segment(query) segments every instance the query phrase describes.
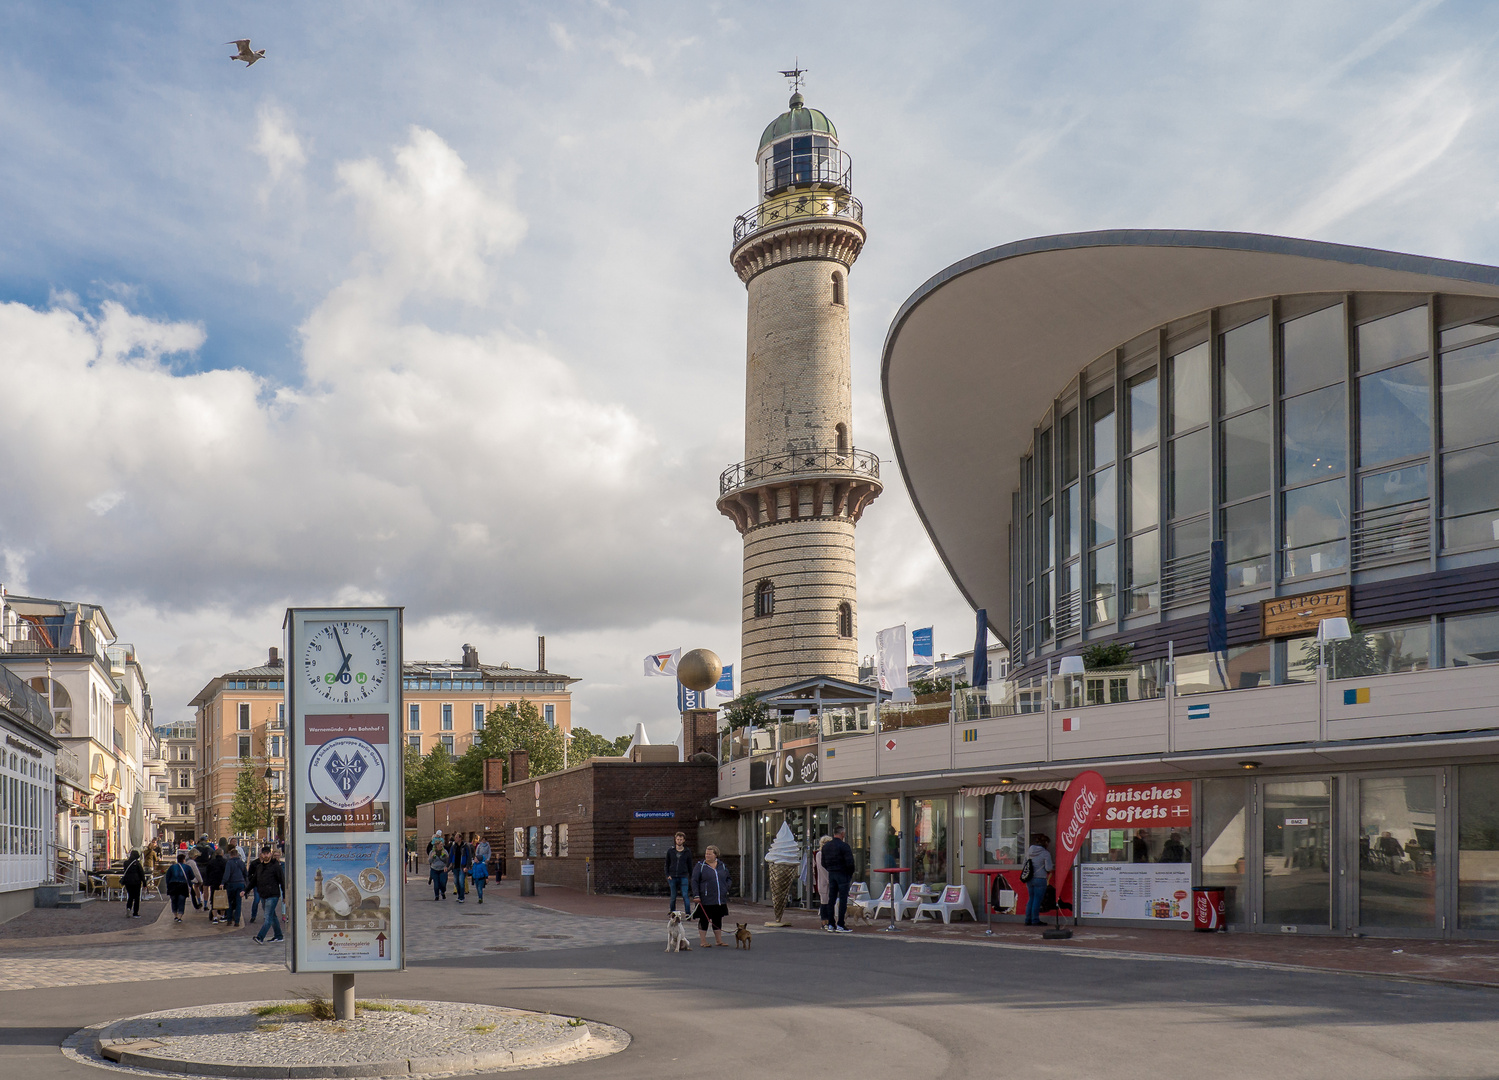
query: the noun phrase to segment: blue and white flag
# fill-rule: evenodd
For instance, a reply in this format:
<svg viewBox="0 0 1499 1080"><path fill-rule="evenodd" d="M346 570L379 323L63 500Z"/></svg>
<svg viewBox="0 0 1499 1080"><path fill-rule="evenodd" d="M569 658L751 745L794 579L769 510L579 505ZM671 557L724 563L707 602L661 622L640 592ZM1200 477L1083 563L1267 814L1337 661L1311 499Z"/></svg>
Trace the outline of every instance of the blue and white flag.
<svg viewBox="0 0 1499 1080"><path fill-rule="evenodd" d="M724 665L720 678L714 688L716 694L720 697L734 697L733 665Z"/></svg>
<svg viewBox="0 0 1499 1080"><path fill-rule="evenodd" d="M919 661L923 660L930 664L933 658L933 626L912 631L912 656Z"/></svg>
<svg viewBox="0 0 1499 1080"><path fill-rule="evenodd" d="M644 661L644 675L649 676L660 676L675 677L681 654L681 647L674 650L647 656Z"/></svg>
<svg viewBox="0 0 1499 1080"><path fill-rule="evenodd" d="M706 691L693 691L678 682L677 686L679 711L685 712L689 710L709 708Z"/></svg>

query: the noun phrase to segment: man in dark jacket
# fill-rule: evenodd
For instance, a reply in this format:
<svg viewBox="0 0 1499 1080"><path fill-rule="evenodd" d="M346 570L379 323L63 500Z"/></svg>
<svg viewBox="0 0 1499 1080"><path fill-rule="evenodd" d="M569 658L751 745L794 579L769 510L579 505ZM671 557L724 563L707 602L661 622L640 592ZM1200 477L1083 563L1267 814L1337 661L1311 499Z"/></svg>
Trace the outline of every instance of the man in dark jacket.
<svg viewBox="0 0 1499 1080"><path fill-rule="evenodd" d="M247 883L245 887L245 893L251 897L252 902L248 922L252 926L258 914L260 900L256 887L256 878L259 870L263 863L268 860L268 855L262 853L259 858L252 858L253 846L247 849L246 859L248 859L246 871Z"/></svg>
<svg viewBox="0 0 1499 1080"><path fill-rule="evenodd" d="M145 879L145 874L142 862L137 851L131 850L121 877L121 884L126 894L126 917L140 918L139 909L141 892Z"/></svg>
<svg viewBox="0 0 1499 1080"><path fill-rule="evenodd" d="M218 921L214 904L215 895L223 886L226 861L221 845L211 849L203 866L204 879L207 893L207 907L210 923Z"/></svg>
<svg viewBox="0 0 1499 1080"><path fill-rule="evenodd" d="M279 942L285 938L276 911L285 889L285 879L282 865L271 857L272 848L268 844L262 847L262 860L255 876L255 890L265 911L264 923L254 938L257 944L264 944L267 931L274 931L274 939Z"/></svg>
<svg viewBox="0 0 1499 1080"><path fill-rule="evenodd" d="M665 870L670 892L670 902L669 913L674 912L678 894L684 905L684 913L690 913L688 900L689 882L694 866L691 849L685 845L686 837L684 833L679 831L675 835L673 848L668 850L665 857Z"/></svg>
<svg viewBox="0 0 1499 1080"><path fill-rule="evenodd" d="M834 828L831 839L822 847L820 856L823 868L827 871L830 889L830 906L833 922L829 928L832 932L845 933L851 932L846 926L846 912L850 887L855 868L853 852L845 840L845 828L841 825Z"/></svg>

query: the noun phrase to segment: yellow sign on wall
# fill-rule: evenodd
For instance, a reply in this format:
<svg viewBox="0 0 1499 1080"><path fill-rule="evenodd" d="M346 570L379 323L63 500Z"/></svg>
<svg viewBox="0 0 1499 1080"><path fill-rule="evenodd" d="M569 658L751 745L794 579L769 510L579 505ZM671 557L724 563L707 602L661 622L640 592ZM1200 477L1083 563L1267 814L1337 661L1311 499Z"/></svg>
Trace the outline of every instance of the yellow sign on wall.
<svg viewBox="0 0 1499 1080"><path fill-rule="evenodd" d="M1319 620L1328 618L1349 617L1351 588L1345 586L1296 596L1264 601L1261 605L1261 636L1267 638L1315 634Z"/></svg>

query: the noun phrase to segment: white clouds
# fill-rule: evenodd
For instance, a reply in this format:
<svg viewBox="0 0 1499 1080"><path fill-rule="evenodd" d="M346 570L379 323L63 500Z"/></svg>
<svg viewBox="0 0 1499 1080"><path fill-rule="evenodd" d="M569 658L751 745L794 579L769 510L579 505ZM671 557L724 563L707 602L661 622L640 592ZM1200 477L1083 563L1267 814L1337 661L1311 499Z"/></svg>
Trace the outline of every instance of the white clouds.
<svg viewBox="0 0 1499 1080"><path fill-rule="evenodd" d="M574 39L566 27L556 22L552 22L547 25L549 33L554 43L563 51L570 52L574 50L576 46Z"/></svg>
<svg viewBox="0 0 1499 1080"><path fill-rule="evenodd" d="M262 195L263 199L269 189L279 184L285 179L295 178L306 164L306 153L284 110L274 105L264 104L257 111L257 126L254 150L266 160L270 182Z"/></svg>

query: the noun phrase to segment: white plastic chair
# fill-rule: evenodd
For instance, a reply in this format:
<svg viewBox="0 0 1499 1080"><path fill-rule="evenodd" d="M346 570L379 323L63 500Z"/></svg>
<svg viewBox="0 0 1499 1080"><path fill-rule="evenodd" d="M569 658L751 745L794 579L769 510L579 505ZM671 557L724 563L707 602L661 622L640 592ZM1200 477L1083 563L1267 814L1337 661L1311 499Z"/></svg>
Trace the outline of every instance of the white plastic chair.
<svg viewBox="0 0 1499 1080"><path fill-rule="evenodd" d="M914 917L918 921L923 913L928 913L934 916L940 914L944 923L950 923L952 915L957 912L966 912L971 920L978 921L966 889L959 885L946 885L938 898L920 904Z"/></svg>
<svg viewBox="0 0 1499 1080"><path fill-rule="evenodd" d="M871 919L877 919L881 911L890 909L892 903L893 885L888 882L878 898L873 898L861 904Z"/></svg>
<svg viewBox="0 0 1499 1080"><path fill-rule="evenodd" d="M904 896L891 899L892 887L888 885L875 907L873 914L877 918L881 909L889 909L893 906L896 921L903 920L907 914L918 910L923 901L923 885L914 883L908 887Z"/></svg>

